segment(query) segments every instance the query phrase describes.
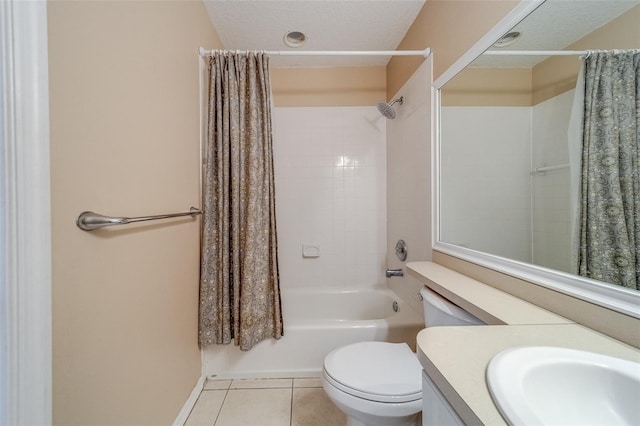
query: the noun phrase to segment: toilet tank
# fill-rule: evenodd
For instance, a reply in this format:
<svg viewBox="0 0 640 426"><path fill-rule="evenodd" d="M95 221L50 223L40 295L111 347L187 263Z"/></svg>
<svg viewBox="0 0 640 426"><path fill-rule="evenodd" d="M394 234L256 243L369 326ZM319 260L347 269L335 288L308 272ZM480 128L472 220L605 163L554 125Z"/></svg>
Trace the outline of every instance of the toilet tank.
<svg viewBox="0 0 640 426"><path fill-rule="evenodd" d="M481 325L485 324L484 322L427 287L425 287L419 291L422 297L424 318L426 327L443 326L458 326Z"/></svg>

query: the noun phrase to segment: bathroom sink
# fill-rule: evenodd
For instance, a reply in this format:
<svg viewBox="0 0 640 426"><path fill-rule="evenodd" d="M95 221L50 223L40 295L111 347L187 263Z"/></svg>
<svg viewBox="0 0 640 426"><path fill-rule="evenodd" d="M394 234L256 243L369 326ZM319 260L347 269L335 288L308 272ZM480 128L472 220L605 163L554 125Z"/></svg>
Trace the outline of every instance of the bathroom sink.
<svg viewBox="0 0 640 426"><path fill-rule="evenodd" d="M506 350L498 354L491 360L487 369L487 382L492 398L505 420L512 425L640 425L640 363L583 351L554 347L519 347Z"/></svg>

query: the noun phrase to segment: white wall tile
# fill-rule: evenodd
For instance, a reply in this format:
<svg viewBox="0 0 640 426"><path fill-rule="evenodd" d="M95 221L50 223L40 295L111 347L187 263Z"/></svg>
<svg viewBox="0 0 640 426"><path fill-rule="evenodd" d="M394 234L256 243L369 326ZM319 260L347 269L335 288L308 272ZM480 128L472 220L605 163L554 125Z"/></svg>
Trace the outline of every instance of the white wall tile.
<svg viewBox="0 0 640 426"><path fill-rule="evenodd" d="M533 259L536 264L569 272L571 270L570 241L570 189L569 168L545 172L545 175L536 174L533 179ZM568 126L575 89L533 106L532 120L534 129L532 154L534 168L544 165L555 165L569 162L568 151Z"/></svg>
<svg viewBox="0 0 640 426"><path fill-rule="evenodd" d="M531 175L530 170L540 166L568 163L567 130L574 90L531 107L445 107L442 116L443 133L442 190L441 230L443 240L468 247L561 270L568 271L570 259L569 220L569 176L568 169L547 172L543 175Z"/></svg>
<svg viewBox="0 0 640 426"><path fill-rule="evenodd" d="M444 107L442 115L442 151L441 236L444 241L524 261L531 261L531 190L530 186L531 148L531 107Z"/></svg>
<svg viewBox="0 0 640 426"><path fill-rule="evenodd" d="M381 120L375 107L274 107L274 161L276 180L277 212L281 284L283 288L315 286L342 287L370 286L383 284L383 258L379 254L385 251L386 237L386 169L386 122ZM321 257L313 259L302 259L302 243L320 244ZM370 274L360 270L356 265L369 268Z"/></svg>

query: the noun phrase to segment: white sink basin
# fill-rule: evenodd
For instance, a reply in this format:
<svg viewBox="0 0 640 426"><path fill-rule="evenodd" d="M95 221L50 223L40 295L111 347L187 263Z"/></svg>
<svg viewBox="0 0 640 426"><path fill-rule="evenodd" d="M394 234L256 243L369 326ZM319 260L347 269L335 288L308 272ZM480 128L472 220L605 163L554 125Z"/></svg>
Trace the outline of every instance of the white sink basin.
<svg viewBox="0 0 640 426"><path fill-rule="evenodd" d="M505 350L494 357L487 368L487 381L492 398L505 420L512 425L600 425L640 425L640 363L583 351L554 347L522 347Z"/></svg>

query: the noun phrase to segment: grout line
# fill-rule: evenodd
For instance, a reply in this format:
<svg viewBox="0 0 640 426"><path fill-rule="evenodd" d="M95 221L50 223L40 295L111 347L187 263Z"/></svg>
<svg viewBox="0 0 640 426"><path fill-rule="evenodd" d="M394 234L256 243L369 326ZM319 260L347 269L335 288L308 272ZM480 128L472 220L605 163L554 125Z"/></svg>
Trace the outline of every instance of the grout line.
<svg viewBox="0 0 640 426"><path fill-rule="evenodd" d="M228 389L203 389L198 397L198 400L202 396L203 392L208 391L225 391L225 395L218 411L214 419L212 426L215 426L219 419L221 413L231 390L264 390L285 389L289 388L291 392L290 397L290 419L289 426L293 426L294 393L295 389L322 389L322 387L314 386L295 387L294 383L296 378L291 378L291 383L290 387L286 387L272 388L269 387L265 388L232 388L233 379L231 380ZM256 379L247 379L250 380L258 380ZM190 411L189 415L192 413ZM197 405L197 399L196 402Z"/></svg>
<svg viewBox="0 0 640 426"><path fill-rule="evenodd" d="M229 389L228 388L225 392L225 397L224 397L219 409L217 413L213 423L212 426L215 426L218 420L223 408L227 398L229 391Z"/></svg>
<svg viewBox="0 0 640 426"><path fill-rule="evenodd" d="M293 411L294 397L294 393L293 380L292 378L291 393L290 412L290 419L289 426L292 426L293 424Z"/></svg>

